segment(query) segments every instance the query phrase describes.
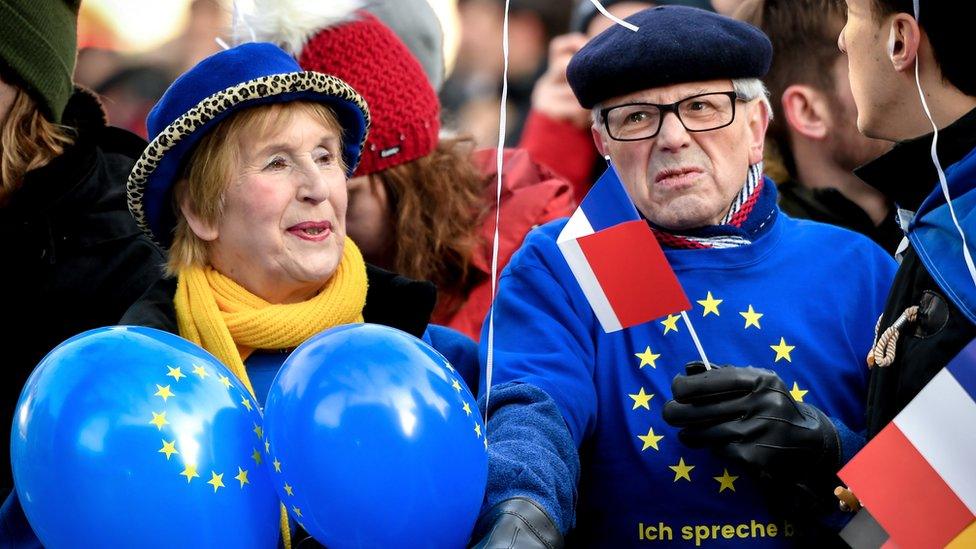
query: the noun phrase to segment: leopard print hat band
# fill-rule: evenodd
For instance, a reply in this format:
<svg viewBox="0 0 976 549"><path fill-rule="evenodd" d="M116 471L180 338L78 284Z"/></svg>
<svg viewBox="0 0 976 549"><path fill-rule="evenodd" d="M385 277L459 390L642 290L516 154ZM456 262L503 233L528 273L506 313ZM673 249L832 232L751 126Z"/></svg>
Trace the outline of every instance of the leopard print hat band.
<svg viewBox="0 0 976 549"><path fill-rule="evenodd" d="M294 59L276 46L266 43L248 43L212 55L179 77L169 88L147 117L147 126L152 140L139 158L128 178L126 192L129 209L142 229L160 246L167 248L171 241L176 218L171 199L172 189L190 153L198 141L219 122L240 109L265 104L304 100L327 103L335 113L343 131L343 158L351 176L358 163L370 121L369 111L364 99L350 86L338 78L320 73L303 71Z"/></svg>

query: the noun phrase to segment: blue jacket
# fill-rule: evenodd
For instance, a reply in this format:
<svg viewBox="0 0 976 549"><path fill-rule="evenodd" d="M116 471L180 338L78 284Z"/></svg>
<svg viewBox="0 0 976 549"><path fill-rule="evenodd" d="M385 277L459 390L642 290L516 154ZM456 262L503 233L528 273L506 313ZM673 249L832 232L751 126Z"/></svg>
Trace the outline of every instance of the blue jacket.
<svg viewBox="0 0 976 549"><path fill-rule="evenodd" d="M586 546L622 547L664 541L676 546L755 544L759 546L781 546L792 533L792 525L776 518L763 502L757 483L741 469L704 451L685 448L661 417L662 404L671 398L670 381L698 356L686 328L675 315L609 334L603 332L555 242L566 221L556 221L532 232L501 278L495 309L495 341L490 420L489 479L486 507L519 494L540 502L564 533L575 524L574 537ZM779 215L772 228L749 246L728 249L666 250L666 255L694 307L688 313L712 363L767 367L779 374L796 398L820 407L840 429L848 457L863 444L864 408L868 371L863 363L895 269L894 261L867 238L846 230Z"/></svg>

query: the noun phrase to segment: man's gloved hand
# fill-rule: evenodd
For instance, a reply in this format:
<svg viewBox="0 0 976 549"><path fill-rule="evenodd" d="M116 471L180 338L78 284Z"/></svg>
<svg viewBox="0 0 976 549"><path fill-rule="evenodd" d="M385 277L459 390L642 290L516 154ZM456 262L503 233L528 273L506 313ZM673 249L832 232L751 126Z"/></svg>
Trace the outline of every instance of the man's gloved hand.
<svg viewBox="0 0 976 549"><path fill-rule="evenodd" d="M480 517L474 532L486 532L481 540L470 547L474 549L561 549L564 545L563 537L549 516L538 504L527 498L517 497L500 502Z"/></svg>
<svg viewBox="0 0 976 549"><path fill-rule="evenodd" d="M795 478L826 473L833 474L840 463L841 451L838 433L831 421L816 407L796 401L777 374L769 370L750 367L720 367L705 371L700 363L691 363L686 368L689 374L676 376L672 383L673 400L666 403L663 414L666 422L681 429L679 439L689 447L709 447L721 455L747 464L774 477Z"/></svg>

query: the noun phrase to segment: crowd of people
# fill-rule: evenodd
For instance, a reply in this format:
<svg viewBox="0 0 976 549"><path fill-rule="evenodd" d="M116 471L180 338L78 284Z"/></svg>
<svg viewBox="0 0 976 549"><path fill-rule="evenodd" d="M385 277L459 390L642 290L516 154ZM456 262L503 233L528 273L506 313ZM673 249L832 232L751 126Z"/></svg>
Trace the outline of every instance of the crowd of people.
<svg viewBox="0 0 976 549"><path fill-rule="evenodd" d="M836 500L837 472L976 336L976 278L964 236L975 237L973 150L976 145L976 81L964 52L970 5L901 0L604 0L601 6L636 30L603 15L591 1L511 1L510 114L503 151L496 150L503 65L501 31L506 1L458 0L462 39L455 65L447 66L439 23L427 0L356 2L257 1L232 17L214 0L193 1L196 17L162 64L149 54L134 62L103 48L78 49L79 0L0 1L0 244L6 259L0 282L7 289L0 441L8 440L21 388L40 359L61 341L91 328L119 324L153 327L179 335L212 353L238 377L260 405L288 353L321 330L362 321L392 326L424 340L447 357L480 401L487 425L488 478L482 512L469 541L477 548L680 546L834 546L851 515ZM655 237L689 300L697 336L675 314L607 333L559 242L568 218L604 172L615 175ZM0 547L40 547L17 497L6 443L0 445ZM316 546L295 521L286 525L291 546ZM698 339L716 365L702 363Z"/></svg>

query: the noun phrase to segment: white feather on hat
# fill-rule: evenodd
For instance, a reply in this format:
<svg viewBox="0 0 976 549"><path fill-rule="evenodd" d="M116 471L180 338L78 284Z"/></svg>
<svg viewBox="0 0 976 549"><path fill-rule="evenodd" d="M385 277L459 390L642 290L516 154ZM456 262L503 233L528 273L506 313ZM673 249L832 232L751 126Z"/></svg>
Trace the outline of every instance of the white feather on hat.
<svg viewBox="0 0 976 549"><path fill-rule="evenodd" d="M235 14L232 34L236 44L253 41L274 43L297 58L300 55L307 41L321 30L357 19L356 11L365 8L368 3L364 0L251 0L249 9L243 9Z"/></svg>

